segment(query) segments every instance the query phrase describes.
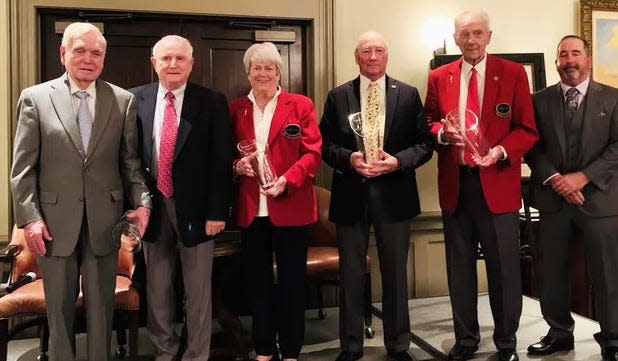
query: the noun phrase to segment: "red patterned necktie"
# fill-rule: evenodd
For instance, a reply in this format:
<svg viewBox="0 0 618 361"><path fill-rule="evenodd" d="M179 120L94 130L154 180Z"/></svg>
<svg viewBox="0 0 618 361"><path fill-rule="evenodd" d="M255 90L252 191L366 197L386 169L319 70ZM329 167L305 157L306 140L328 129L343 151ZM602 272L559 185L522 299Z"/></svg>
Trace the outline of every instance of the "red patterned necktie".
<svg viewBox="0 0 618 361"><path fill-rule="evenodd" d="M171 197L173 194L172 165L177 135L178 125L177 115L174 105L174 97L173 93L168 91L166 94L166 106L165 106L161 133L160 136L159 155L158 166L157 187L162 194L166 197Z"/></svg>
<svg viewBox="0 0 618 361"><path fill-rule="evenodd" d="M465 115L465 123L466 129L470 129L471 127L475 126L480 116L479 98L477 72L474 66L471 70L470 78L468 83L468 87L466 109L472 111L478 118L473 117L466 110ZM472 153L468 150L464 148L464 163L469 166L474 167L476 165L472 158ZM465 132L471 142L476 143L476 132Z"/></svg>

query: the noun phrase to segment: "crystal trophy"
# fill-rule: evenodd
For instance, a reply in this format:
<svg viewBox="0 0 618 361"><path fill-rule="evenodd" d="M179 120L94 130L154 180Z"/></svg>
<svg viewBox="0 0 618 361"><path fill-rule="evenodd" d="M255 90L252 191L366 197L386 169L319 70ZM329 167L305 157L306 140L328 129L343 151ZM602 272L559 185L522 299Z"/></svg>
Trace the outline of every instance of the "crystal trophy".
<svg viewBox="0 0 618 361"><path fill-rule="evenodd" d="M258 149L255 139L248 139L242 141L237 144L237 148L239 151L241 156L248 158L249 163L260 186L264 189L268 189L276 182L277 178L276 173L271 160L269 149L266 143L263 150Z"/></svg>

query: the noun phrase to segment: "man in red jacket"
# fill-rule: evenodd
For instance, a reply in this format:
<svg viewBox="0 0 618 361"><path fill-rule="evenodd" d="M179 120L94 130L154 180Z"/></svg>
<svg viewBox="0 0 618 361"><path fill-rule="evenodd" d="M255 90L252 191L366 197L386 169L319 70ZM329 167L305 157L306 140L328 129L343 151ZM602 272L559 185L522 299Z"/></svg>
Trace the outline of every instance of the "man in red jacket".
<svg viewBox="0 0 618 361"><path fill-rule="evenodd" d="M528 80L522 65L486 54L486 48L491 38L488 15L483 12L464 12L455 18L455 41L462 53L462 58L432 71L429 76L425 108L431 130L437 140L439 179L439 196L443 217L449 285L453 313L456 342L449 354L449 360L465 360L470 358L477 349L480 338L477 314L477 295L476 252L479 241L483 249L487 268L490 301L495 324L494 341L499 351L499 359L505 361L517 361L515 333L518 327L522 301L519 259L519 235L518 212L521 205L520 176L520 159L535 143L537 136ZM444 121L446 114L454 110L462 114L472 110L478 117L477 125L486 148L480 155L471 156L460 133ZM461 119L460 125L467 124L467 119Z"/></svg>

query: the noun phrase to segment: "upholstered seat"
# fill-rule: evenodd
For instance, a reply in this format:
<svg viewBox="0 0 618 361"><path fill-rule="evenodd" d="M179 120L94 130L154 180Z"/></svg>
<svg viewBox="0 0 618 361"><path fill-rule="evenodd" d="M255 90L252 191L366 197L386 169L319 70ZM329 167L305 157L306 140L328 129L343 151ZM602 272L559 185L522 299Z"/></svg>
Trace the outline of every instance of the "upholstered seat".
<svg viewBox="0 0 618 361"><path fill-rule="evenodd" d="M336 227L334 223L329 220L330 196L330 191L320 186L314 186L314 190L316 197L318 216L318 221L310 226L308 242L307 267L306 276L309 281L313 282L317 285L318 293L318 315L320 319L324 319L326 314L323 308L323 303L322 286L324 283L339 284L339 257L336 238ZM371 288L371 258L367 255L366 262L365 285L365 313L366 337L371 338L375 335L371 327L372 321Z"/></svg>
<svg viewBox="0 0 618 361"><path fill-rule="evenodd" d="M37 275L37 279L18 288L12 292L0 297L0 361L7 361L7 344L17 333L31 326L38 326L40 330L41 344L39 360L47 360L47 355L49 335L46 318L46 309L41 272L36 261L36 256L28 250L22 230L14 227L11 242L0 256L0 261L11 263L11 271L9 283L13 283L26 273L33 272ZM126 331L127 323L129 328L129 351L132 356L138 354L137 345L139 310L139 294L132 286L131 278L133 273L133 254L119 250L115 294L115 310L114 321L118 345L117 355L121 358L125 357ZM9 319L16 316L32 316L28 321L14 325L9 331ZM79 315L83 311L83 296L81 291L75 304Z"/></svg>

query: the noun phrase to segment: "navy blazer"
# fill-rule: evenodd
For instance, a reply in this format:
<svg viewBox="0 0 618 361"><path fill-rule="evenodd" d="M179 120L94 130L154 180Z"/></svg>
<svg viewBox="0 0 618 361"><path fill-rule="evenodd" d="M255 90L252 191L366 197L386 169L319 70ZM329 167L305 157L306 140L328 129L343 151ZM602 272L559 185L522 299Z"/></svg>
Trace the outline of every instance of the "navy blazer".
<svg viewBox="0 0 618 361"><path fill-rule="evenodd" d="M177 221L182 243L186 246L193 246L213 238L205 234L205 220L215 220L228 221L232 194L232 133L226 100L222 94L195 84L187 83L184 95L172 168L174 191L173 197L176 205ZM152 83L129 90L136 96L137 110L137 119L140 136L140 149L144 165L150 181L150 189L156 194L152 207L157 207L161 197L156 187L156 174L152 174L153 125L157 94L159 83ZM151 235L159 231L160 220L151 218L144 240L149 241Z"/></svg>
<svg viewBox="0 0 618 361"><path fill-rule="evenodd" d="M323 160L334 169L331 194L330 220L335 222L348 224L358 222L362 214L362 183L373 182L379 186L382 198L383 213L388 220L397 221L412 218L420 213L420 205L415 175L415 169L428 161L432 157L434 142L424 115L423 106L416 88L386 76L386 108L384 138L384 151L398 158L401 164L401 169L369 180L364 178L350 166L350 154L357 150L354 134L349 126L348 117L351 113L360 112L360 77L333 89L329 92L320 126L323 141L322 152Z"/></svg>

